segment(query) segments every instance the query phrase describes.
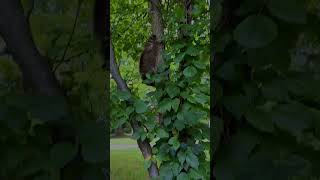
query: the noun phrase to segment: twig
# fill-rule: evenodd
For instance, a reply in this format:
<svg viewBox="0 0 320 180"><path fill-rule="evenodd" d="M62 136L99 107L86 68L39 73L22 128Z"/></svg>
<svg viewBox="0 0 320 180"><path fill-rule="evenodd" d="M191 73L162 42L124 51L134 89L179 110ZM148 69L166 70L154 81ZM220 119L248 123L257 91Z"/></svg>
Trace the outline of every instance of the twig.
<svg viewBox="0 0 320 180"><path fill-rule="evenodd" d="M66 46L64 51L63 54L62 59L61 57L60 63L59 63L54 67L53 71L54 73L63 62L64 62L65 58L66 55L68 50L73 37L73 34L74 36L76 26L80 12L81 7L83 0L79 0L78 3L77 9L76 11L76 15L73 26L72 31L69 37L69 39Z"/></svg>
<svg viewBox="0 0 320 180"><path fill-rule="evenodd" d="M63 63L67 63L71 61L73 59L81 56L88 53L90 51L88 50L87 50L83 52L80 52L65 59L61 62L62 61L55 62L60 64Z"/></svg>

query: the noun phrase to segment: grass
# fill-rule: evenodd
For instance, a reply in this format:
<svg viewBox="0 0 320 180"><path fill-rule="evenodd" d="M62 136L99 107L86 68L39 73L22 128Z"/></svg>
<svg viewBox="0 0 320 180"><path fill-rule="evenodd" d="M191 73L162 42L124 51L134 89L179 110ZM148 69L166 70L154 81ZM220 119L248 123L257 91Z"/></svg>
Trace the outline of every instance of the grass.
<svg viewBox="0 0 320 180"><path fill-rule="evenodd" d="M111 172L111 180L147 180L148 176L147 172L144 168L144 163L143 158L141 152L137 149L125 149L123 150L111 150L110 158L111 168L110 166ZM113 138L115 139L110 139L110 144L136 144L136 141L129 138Z"/></svg>
<svg viewBox="0 0 320 180"><path fill-rule="evenodd" d="M137 141L133 139L126 137L123 137L119 138L114 138L110 139L110 143L111 145L114 144L118 144L116 145L121 144L131 144L129 145L133 144L137 144Z"/></svg>

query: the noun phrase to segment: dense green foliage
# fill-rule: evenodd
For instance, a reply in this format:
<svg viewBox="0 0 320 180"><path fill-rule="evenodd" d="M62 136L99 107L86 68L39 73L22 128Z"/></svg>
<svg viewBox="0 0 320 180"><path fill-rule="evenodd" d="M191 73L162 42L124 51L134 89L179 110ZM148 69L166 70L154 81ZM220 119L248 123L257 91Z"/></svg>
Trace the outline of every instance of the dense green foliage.
<svg viewBox="0 0 320 180"><path fill-rule="evenodd" d="M111 81L112 121L111 128L117 128L135 118L144 126L133 134L134 138L143 140L147 139L154 144L153 149L153 156L145 160L146 168L151 165L151 161L158 162L161 179L209 179L209 162L205 152L209 151L209 79L209 16L208 5L206 1L193 1L192 17L195 23L188 25L180 23L185 17L183 5L175 1L169 1L162 4L161 8L165 31L164 43L165 41L164 65L160 66L157 74L149 76L149 79L157 84L155 88L142 84L138 69L138 61L145 42L151 33L151 27L147 1L111 1L111 28L113 44L121 73L132 92L132 96L127 93L118 91L115 83ZM156 119L157 113L161 113L163 118L163 124L157 123ZM188 36L182 39L178 30L183 28ZM129 98L134 100L133 106L128 106L126 102ZM169 69L169 79L167 74Z"/></svg>
<svg viewBox="0 0 320 180"><path fill-rule="evenodd" d="M107 73L101 68L102 61L95 46L91 29L93 1L61 0L49 0L47 1L36 1L30 19L30 25L35 43L41 53L49 58L52 68L59 80L66 97L49 97L23 93L21 73L12 60L12 56L0 56L0 63L0 179L20 180L53 179L58 180L62 175L66 179L76 179L75 176L82 175L86 179L104 179L101 168L106 166L108 151L108 135L105 122L106 118L107 84ZM72 31L78 5L78 2L82 2L75 30L69 45L68 44ZM23 5L27 13L32 5L30 0L23 0ZM53 127L60 130L59 138ZM62 167L64 175L60 174ZM79 157L84 160L75 159Z"/></svg>
<svg viewBox="0 0 320 180"><path fill-rule="evenodd" d="M214 90L213 98L214 122L212 129L214 140L212 145L214 153L213 160L215 164L214 170L217 180L238 180L242 179L251 180L274 180L295 179L299 180L319 178L320 158L319 160L320 130L320 65L319 61L320 53L320 28L319 1L307 0L246 0L240 1L224 0L223 7L221 1L213 4L214 18L213 44L215 53L212 83ZM233 10L228 12L228 8ZM230 17L224 19L220 17Z"/></svg>

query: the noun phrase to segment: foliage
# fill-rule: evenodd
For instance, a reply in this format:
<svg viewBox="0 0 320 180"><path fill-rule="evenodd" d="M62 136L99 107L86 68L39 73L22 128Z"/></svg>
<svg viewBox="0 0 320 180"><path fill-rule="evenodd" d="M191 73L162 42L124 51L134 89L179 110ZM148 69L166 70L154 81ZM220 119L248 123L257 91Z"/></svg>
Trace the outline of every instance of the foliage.
<svg viewBox="0 0 320 180"><path fill-rule="evenodd" d="M144 126L133 134L136 139L147 140L153 143L153 156L146 160L149 166L151 161L158 162L161 179L209 179L209 163L204 152L209 151L209 129L208 125L209 107L209 30L207 26L209 22L208 5L205 1L193 1L193 24L189 25L181 23L184 17L183 6L177 2L171 1L162 4L161 9L165 24L165 35L164 39L166 48L163 57L165 61L164 65L160 66L157 74L148 76L149 80L157 83L155 88L142 84L138 72L138 62L144 43L150 34L151 27L148 12L148 3L144 1L129 2L124 1L118 2L114 0L111 4L111 17L112 39L121 73L132 90L132 98L129 94L117 91L115 85L111 83L111 99L113 108L111 113L112 121L112 128L117 128L135 118ZM187 37L182 39L178 30L182 28L186 31ZM156 119L158 113L162 114L163 122L159 124ZM134 100L133 107L126 103L127 99ZM169 77L165 76L169 71Z"/></svg>
<svg viewBox="0 0 320 180"><path fill-rule="evenodd" d="M222 3L215 3L213 8L215 11L213 20L214 28L214 37L213 44L215 53L212 85L213 83L214 115L214 124L211 130L215 134L213 144L216 179L220 180L261 179L307 179L319 177L319 145L320 99L319 92L320 88L319 69L319 39L320 17L316 9L319 9L319 2L306 0L271 0L267 1L245 0L239 2L227 25L223 27L217 19L223 18ZM230 124L231 139L230 139L221 122L226 125ZM228 3L224 5L231 7Z"/></svg>
<svg viewBox="0 0 320 180"><path fill-rule="evenodd" d="M30 26L35 43L42 55L47 56L63 89L66 97L50 97L23 93L21 73L10 57L4 56L0 58L0 152L1 163L0 179L26 180L31 179L60 179L63 175L63 179L75 179L77 175L81 174L89 179L104 179L102 168L106 167L108 149L107 131L105 121L107 112L105 108L107 100L107 73L101 68L102 62L94 45L93 37L88 28L92 19L92 1L82 1L77 26L69 47L64 57L66 46L71 33L79 0L65 1L50 1L35 1L35 5L30 18ZM31 1L26 0L22 3L27 12L30 7ZM55 129L59 129L61 137L56 137L57 133ZM64 174L59 174L62 167ZM82 170L80 174L79 170L79 164ZM79 156L84 161L79 161Z"/></svg>

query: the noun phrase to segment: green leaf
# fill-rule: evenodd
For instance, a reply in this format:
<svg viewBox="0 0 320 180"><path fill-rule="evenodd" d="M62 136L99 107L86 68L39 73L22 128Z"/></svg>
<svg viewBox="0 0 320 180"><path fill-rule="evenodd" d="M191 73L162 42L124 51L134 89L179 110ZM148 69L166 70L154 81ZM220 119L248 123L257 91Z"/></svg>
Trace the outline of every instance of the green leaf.
<svg viewBox="0 0 320 180"><path fill-rule="evenodd" d="M278 33L277 30L277 25L269 18L265 16L261 15L253 15L248 17L239 24L236 28L234 32L234 39L241 45L248 48L260 48L265 46L273 41L276 37Z"/></svg>
<svg viewBox="0 0 320 180"><path fill-rule="evenodd" d="M194 47L195 46L191 46L187 48L189 49L186 50L186 54L190 55L191 56L197 56L199 54L199 50Z"/></svg>
<svg viewBox="0 0 320 180"><path fill-rule="evenodd" d="M137 113L140 114L146 112L148 108L146 104L147 103L145 103L141 100L137 100L136 102L135 100L134 106Z"/></svg>
<svg viewBox="0 0 320 180"><path fill-rule="evenodd" d="M166 163L165 165L164 163L160 169L160 176L161 178L159 179L169 180L173 179L173 174L172 170L171 163Z"/></svg>
<svg viewBox="0 0 320 180"><path fill-rule="evenodd" d="M44 122L54 120L58 120L67 115L67 105L63 96L54 96L32 95L13 95L7 97L7 102L11 105L18 108L22 109L30 113L32 117L40 120Z"/></svg>
<svg viewBox="0 0 320 180"><path fill-rule="evenodd" d="M177 180L189 180L189 179L186 173L184 172L180 173L177 177Z"/></svg>
<svg viewBox="0 0 320 180"><path fill-rule="evenodd" d="M188 174L189 178L192 179L203 179L203 177L199 172L192 168L191 168Z"/></svg>
<svg viewBox="0 0 320 180"><path fill-rule="evenodd" d="M290 103L292 104L287 104L279 105L272 111L271 112L271 116L273 121L276 125L278 127L283 130L284 130L297 137L299 137L302 135L303 131L311 127L312 118L312 114L308 111L304 105L296 103Z"/></svg>
<svg viewBox="0 0 320 180"><path fill-rule="evenodd" d="M301 24L306 22L306 18L307 14L306 10L306 6L303 0L269 0L268 3L268 7L271 13L275 16L282 20L286 21L290 23L296 23Z"/></svg>
<svg viewBox="0 0 320 180"><path fill-rule="evenodd" d="M175 59L175 63L180 63L184 58L186 54L187 53L182 53L178 55Z"/></svg>
<svg viewBox="0 0 320 180"><path fill-rule="evenodd" d="M54 144L50 152L50 161L56 169L57 168L61 168L63 167L70 161L75 157L76 153L76 149L72 144L68 143L57 143L59 144Z"/></svg>
<svg viewBox="0 0 320 180"><path fill-rule="evenodd" d="M193 66L187 66L189 67L185 68L183 72L184 76L186 76L188 78L192 77L197 73L197 69Z"/></svg>
<svg viewBox="0 0 320 180"><path fill-rule="evenodd" d="M185 111L184 110L183 116L186 122L186 123L193 124L197 123L201 117L202 116L199 112Z"/></svg>
<svg viewBox="0 0 320 180"><path fill-rule="evenodd" d="M180 142L179 142L177 137L175 136L173 137L171 137L168 142L171 146L172 144L172 148L173 147L175 151L180 147Z"/></svg>
<svg viewBox="0 0 320 180"><path fill-rule="evenodd" d="M196 102L197 102L203 105L208 102L209 102L209 96L206 95L202 93L197 93L194 98Z"/></svg>
<svg viewBox="0 0 320 180"><path fill-rule="evenodd" d="M245 116L248 122L254 126L256 128L262 131L267 132L273 132L274 130L274 126L272 120L269 115L269 114L262 111L258 109L250 109L246 114Z"/></svg>
<svg viewBox="0 0 320 180"><path fill-rule="evenodd" d="M177 155L179 161L181 165L182 164L185 162L186 158L186 152L185 152L181 150L180 150Z"/></svg>
<svg viewBox="0 0 320 180"><path fill-rule="evenodd" d="M148 170L152 163L152 162L149 158L148 160L144 160L144 166L145 170Z"/></svg>
<svg viewBox="0 0 320 180"><path fill-rule="evenodd" d="M166 98L162 100L159 104L158 109L159 107L159 112L163 113L167 111L170 111L172 106L171 103L172 103L171 100L172 99Z"/></svg>
<svg viewBox="0 0 320 180"><path fill-rule="evenodd" d="M178 98L174 98L176 99L172 100L171 105L172 109L176 112L177 112L180 104L180 100Z"/></svg>
<svg viewBox="0 0 320 180"><path fill-rule="evenodd" d="M129 92L125 91L117 91L117 95L120 100L122 101L126 101L126 100L130 99L131 95Z"/></svg>
<svg viewBox="0 0 320 180"><path fill-rule="evenodd" d="M199 163L198 157L190 150L187 151L186 161L190 166L196 169L198 169Z"/></svg>
<svg viewBox="0 0 320 180"><path fill-rule="evenodd" d="M246 112L249 107L250 103L250 101L247 96L242 95L241 94L239 95L224 96L226 97L223 99L223 103L229 112L230 112L239 120L242 116Z"/></svg>
<svg viewBox="0 0 320 180"><path fill-rule="evenodd" d="M160 138L165 138L169 137L169 134L163 129L158 129L157 132L157 136Z"/></svg>
<svg viewBox="0 0 320 180"><path fill-rule="evenodd" d="M185 124L183 120L176 120L174 123L174 127L178 130L180 131L185 128Z"/></svg>
<svg viewBox="0 0 320 180"><path fill-rule="evenodd" d="M170 98L174 98L176 96L180 93L180 91L179 87L176 86L172 84L170 84L170 85L166 87L166 91L170 97Z"/></svg>

